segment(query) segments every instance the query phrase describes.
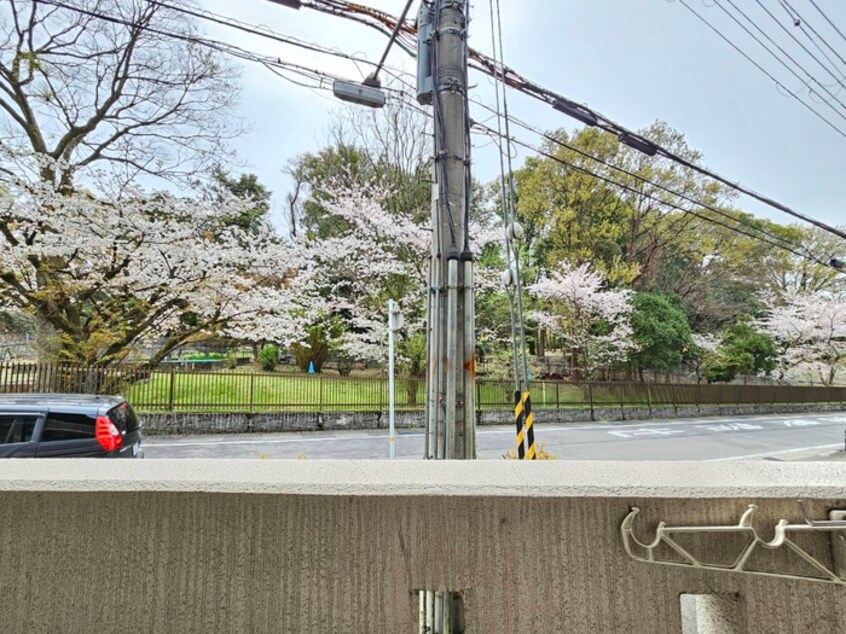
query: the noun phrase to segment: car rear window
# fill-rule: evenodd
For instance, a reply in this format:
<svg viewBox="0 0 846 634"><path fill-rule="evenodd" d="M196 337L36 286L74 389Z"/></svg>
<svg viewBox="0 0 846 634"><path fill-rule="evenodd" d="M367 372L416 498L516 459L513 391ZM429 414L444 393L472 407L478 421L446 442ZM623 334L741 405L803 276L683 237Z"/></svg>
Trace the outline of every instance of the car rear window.
<svg viewBox="0 0 846 634"><path fill-rule="evenodd" d="M129 404L125 402L112 409L108 413L108 417L121 431L130 432L136 431L138 427L138 420L134 411Z"/></svg>
<svg viewBox="0 0 846 634"><path fill-rule="evenodd" d="M30 442L38 416L14 415L0 415L0 444L8 444L24 442Z"/></svg>
<svg viewBox="0 0 846 634"><path fill-rule="evenodd" d="M49 442L54 441L86 439L95 437L95 417L81 414L57 413L51 412L48 416L46 421L44 430L41 437L41 442Z"/></svg>

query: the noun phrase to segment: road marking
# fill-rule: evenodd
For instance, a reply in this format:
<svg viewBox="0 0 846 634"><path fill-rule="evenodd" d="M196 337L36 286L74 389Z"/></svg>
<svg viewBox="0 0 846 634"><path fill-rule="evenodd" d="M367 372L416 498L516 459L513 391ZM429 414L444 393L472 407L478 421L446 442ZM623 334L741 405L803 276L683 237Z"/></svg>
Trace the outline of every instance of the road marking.
<svg viewBox="0 0 846 634"><path fill-rule="evenodd" d="M760 430L764 428L762 425L756 425L748 423L725 423L717 425L696 425L697 428L704 429L715 432L732 431L741 431Z"/></svg>
<svg viewBox="0 0 846 634"><path fill-rule="evenodd" d="M774 451L719 458L706 459L703 461L722 461L739 460L771 456L789 453L795 453L805 451L819 450L842 447L844 443L838 443L836 444L832 444L809 447L805 447Z"/></svg>
<svg viewBox="0 0 846 634"><path fill-rule="evenodd" d="M642 428L624 431L609 431L606 433L625 438L629 438L639 436L667 436L675 434L684 434L685 430L671 430L666 428L652 429Z"/></svg>

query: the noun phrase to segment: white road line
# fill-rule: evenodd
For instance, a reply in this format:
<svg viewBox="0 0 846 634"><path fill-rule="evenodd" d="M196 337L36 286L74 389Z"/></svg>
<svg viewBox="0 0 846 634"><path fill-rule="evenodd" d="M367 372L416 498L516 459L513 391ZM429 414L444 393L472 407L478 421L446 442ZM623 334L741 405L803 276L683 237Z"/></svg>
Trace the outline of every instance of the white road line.
<svg viewBox="0 0 846 634"><path fill-rule="evenodd" d="M805 451L819 450L842 447L844 443L838 443L836 444L832 444L809 447L804 447L782 450L743 455L719 458L707 459L703 461L722 461L739 460L755 458L772 456L789 453L795 453Z"/></svg>

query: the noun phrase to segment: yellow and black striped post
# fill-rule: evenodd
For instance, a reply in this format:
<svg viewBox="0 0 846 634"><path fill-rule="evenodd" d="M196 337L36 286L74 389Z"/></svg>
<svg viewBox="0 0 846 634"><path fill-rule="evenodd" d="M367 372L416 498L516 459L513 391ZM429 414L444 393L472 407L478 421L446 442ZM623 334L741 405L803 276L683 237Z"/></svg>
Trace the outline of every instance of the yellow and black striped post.
<svg viewBox="0 0 846 634"><path fill-rule="evenodd" d="M523 403L520 390L514 391L515 403L514 417L517 435L517 449L518 459L525 459L525 453L524 430Z"/></svg>
<svg viewBox="0 0 846 634"><path fill-rule="evenodd" d="M523 395L523 410L525 418L525 425L528 448L527 459L533 460L537 459L537 454L534 436L533 425L533 416L531 406L531 401L530 392L526 391Z"/></svg>

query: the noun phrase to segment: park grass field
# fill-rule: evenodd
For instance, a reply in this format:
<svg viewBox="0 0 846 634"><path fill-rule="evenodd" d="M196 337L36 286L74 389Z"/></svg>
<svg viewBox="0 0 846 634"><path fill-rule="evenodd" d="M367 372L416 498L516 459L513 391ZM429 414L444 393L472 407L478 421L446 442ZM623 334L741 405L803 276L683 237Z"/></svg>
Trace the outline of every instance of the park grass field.
<svg viewBox="0 0 846 634"><path fill-rule="evenodd" d="M125 395L140 411L266 411L385 410L388 404L387 380L383 377L313 375L278 373L220 371L216 372L154 372L124 389ZM583 386L538 381L533 387L532 400L534 408L582 406L590 402ZM476 390L477 406L486 409L508 409L514 405L513 385L508 382L479 381ZM397 378L395 391L396 407L401 410L422 410L425 399L425 379ZM613 403L613 397L604 398L598 393L599 401L606 400Z"/></svg>

